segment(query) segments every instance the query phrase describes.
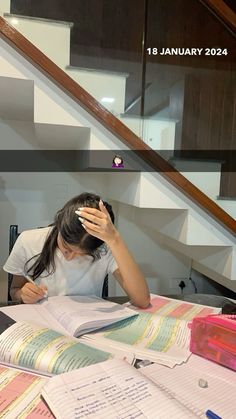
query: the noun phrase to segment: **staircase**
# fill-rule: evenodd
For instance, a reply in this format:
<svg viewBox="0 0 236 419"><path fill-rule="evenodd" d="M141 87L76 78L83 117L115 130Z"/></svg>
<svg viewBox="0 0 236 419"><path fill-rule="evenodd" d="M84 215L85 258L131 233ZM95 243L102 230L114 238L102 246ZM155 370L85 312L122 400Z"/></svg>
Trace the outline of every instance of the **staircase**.
<svg viewBox="0 0 236 419"><path fill-rule="evenodd" d="M121 215L128 210L132 215L132 224L148 237L150 241L156 240L172 252L182 255L190 266L217 282L236 292L236 264L235 221L205 198L213 212L227 218L229 222L225 224L198 205L197 198L201 193L182 176L178 183L185 186L185 191L177 188L176 172L162 173L155 170L136 172L136 160L132 154L129 160L129 172L116 172L111 170L113 152L126 156L130 146L125 138L132 137L131 148L149 150L148 146L144 147L142 142L120 123L120 135L116 134L115 119L102 106L81 90L80 99L76 99L76 86L59 68L54 70L60 80L70 84L70 91L63 89L50 76L50 61L35 49L31 62L16 51L12 44L17 44L23 40L15 31L9 29L1 19L0 28L4 34L0 40L0 94L1 138L8 138L7 142L1 140L1 150L100 150L107 151L112 150L109 160L97 161L92 153L86 167L96 169L96 174L81 175L84 190L91 189L92 182L96 182L96 188L102 191L107 200L113 200L118 212L118 227L126 226ZM78 81L80 72L67 67L66 59L62 55L57 65ZM122 83L118 89L123 91L127 75L111 74L110 86ZM57 30L60 25L69 33L71 26L61 22L55 26ZM118 108L114 112L122 113L124 104L121 100ZM24 50L29 50L30 44L24 40ZM152 155L146 167L158 158ZM47 73L42 71L42 63L48 68ZM195 194L195 203L191 198L191 189ZM103 114L102 119L97 117L96 111ZM6 32L10 33L10 38L6 37ZM53 35L48 32L48 40ZM160 165L166 166L160 159ZM150 250L143 248L144 253ZM58 166L58 172L62 171Z"/></svg>
<svg viewBox="0 0 236 419"><path fill-rule="evenodd" d="M97 70L90 68L82 68L70 66L70 35L73 28L73 23L69 22L15 15L8 13L10 11L9 0L5 6L3 15L6 20L18 30L64 71L90 94L110 112L118 118L130 128L139 137L143 138L144 142L150 147L155 150L164 150L168 152L171 164L188 179L234 218L236 214L236 199L222 199L220 191L221 177L221 163L207 160L204 168L204 162L195 162L175 161L174 156L176 133L179 122L178 118L171 116L170 99L164 100L162 106L155 111L150 118L141 118L130 115L125 107L126 84L129 74L111 71ZM155 92L155 87L148 84L147 88L148 100L155 105L156 97L150 92L150 86ZM138 98L132 106L140 107L140 98ZM173 84L172 89L180 89L179 82ZM55 45L60 45L59 49L55 48ZM207 176L209 182L204 182ZM44 36L40 36L43 32Z"/></svg>

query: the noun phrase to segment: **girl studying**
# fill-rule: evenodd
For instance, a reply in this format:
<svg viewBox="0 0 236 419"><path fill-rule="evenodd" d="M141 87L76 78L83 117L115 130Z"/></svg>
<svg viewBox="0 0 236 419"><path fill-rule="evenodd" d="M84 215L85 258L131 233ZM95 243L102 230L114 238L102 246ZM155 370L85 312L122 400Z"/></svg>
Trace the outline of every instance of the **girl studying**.
<svg viewBox="0 0 236 419"><path fill-rule="evenodd" d="M144 276L132 256L118 231L114 225L114 215L111 207L107 202L103 203L98 195L88 193L84 193L71 199L55 215L54 223L47 227L22 232L18 238L3 268L7 272L13 274L13 279L11 289L12 300L20 300L24 303L35 303L45 297L45 295L51 296L60 295L96 295L101 297L104 278L108 273L112 273L121 286L135 305L144 308L148 306L150 299L149 291Z"/></svg>

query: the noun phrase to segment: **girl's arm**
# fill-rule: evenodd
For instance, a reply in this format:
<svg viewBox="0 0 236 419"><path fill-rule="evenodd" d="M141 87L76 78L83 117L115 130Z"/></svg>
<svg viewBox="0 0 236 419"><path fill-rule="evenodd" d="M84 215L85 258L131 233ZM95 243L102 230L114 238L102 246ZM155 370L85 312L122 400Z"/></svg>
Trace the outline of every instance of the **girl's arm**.
<svg viewBox="0 0 236 419"><path fill-rule="evenodd" d="M124 290L130 298L133 304L141 308L145 308L149 305L150 301L150 296L148 287L144 276L128 249L126 245L121 237L118 232L115 240L109 244L109 246L116 261L118 266L118 268L113 274L118 281L120 285Z"/></svg>
<svg viewBox="0 0 236 419"><path fill-rule="evenodd" d="M114 275L122 287L131 299L133 304L140 307L145 308L149 305L150 300L150 296L147 284L145 278L120 235L112 223L108 212L102 202L101 200L99 204L100 210L93 208L81 208L76 212L79 216L81 223L88 233L106 242L110 249L117 263L118 268L114 273Z"/></svg>

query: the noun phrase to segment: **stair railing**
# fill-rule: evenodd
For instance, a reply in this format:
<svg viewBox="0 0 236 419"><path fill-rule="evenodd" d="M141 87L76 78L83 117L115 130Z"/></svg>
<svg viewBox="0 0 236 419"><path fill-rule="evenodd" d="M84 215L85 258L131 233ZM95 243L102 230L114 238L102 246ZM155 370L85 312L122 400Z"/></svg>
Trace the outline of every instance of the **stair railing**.
<svg viewBox="0 0 236 419"><path fill-rule="evenodd" d="M206 212L232 233L236 234L236 221L213 201L175 169L163 158L146 144L125 125L107 110L52 61L19 32L5 21L6 20L0 17L0 37L19 53L23 55L28 61L45 75L71 98L97 119L105 128L111 132L133 151L137 156L142 158L152 169L160 174Z"/></svg>

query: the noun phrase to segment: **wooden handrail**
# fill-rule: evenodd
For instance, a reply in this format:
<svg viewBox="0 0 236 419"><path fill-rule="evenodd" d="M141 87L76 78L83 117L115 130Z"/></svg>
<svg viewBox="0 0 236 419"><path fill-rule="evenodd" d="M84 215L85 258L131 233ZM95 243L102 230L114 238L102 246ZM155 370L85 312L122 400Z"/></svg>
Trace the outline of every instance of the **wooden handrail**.
<svg viewBox="0 0 236 419"><path fill-rule="evenodd" d="M165 160L147 145L126 126L107 110L86 91L72 79L60 68L46 56L18 31L10 25L0 16L0 36L12 47L25 57L28 61L45 75L71 98L81 106L100 122L103 126L117 137L147 163L153 170L158 172L193 201L232 233L236 233L236 221L213 201L194 185L176 170ZM145 149L149 153L142 153Z"/></svg>
<svg viewBox="0 0 236 419"><path fill-rule="evenodd" d="M222 0L198 0L209 9L219 18L220 18L233 33L236 34L236 13Z"/></svg>

